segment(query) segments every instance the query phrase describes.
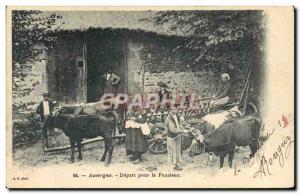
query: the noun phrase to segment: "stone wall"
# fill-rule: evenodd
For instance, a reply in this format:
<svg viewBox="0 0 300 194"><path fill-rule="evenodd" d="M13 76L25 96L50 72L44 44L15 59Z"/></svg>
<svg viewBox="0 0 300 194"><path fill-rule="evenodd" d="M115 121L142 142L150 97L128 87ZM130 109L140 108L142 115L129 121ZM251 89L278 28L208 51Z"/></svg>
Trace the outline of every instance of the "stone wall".
<svg viewBox="0 0 300 194"><path fill-rule="evenodd" d="M143 44L140 42L128 41L127 46L127 70L128 90L129 94L141 93L143 89L143 67L144 61L141 59L140 54L143 47Z"/></svg>
<svg viewBox="0 0 300 194"><path fill-rule="evenodd" d="M213 72L209 71L209 72L204 71L194 72L179 72L177 73L173 71L166 71L168 72L157 73L153 73L145 72L145 92L152 92L158 90L157 83L161 81L167 84L169 91L179 91L185 93L194 92L198 94L203 97L209 96L215 92L217 83L216 81L218 80L216 76Z"/></svg>
<svg viewBox="0 0 300 194"><path fill-rule="evenodd" d="M36 61L32 62L32 69L27 72L29 76L27 76L22 80L16 77L13 77L13 82L17 82L22 85L22 88L34 89L25 95L21 95L21 93L22 92L13 90L13 104L18 105L25 105L27 109L24 109L25 113L28 111L32 111L36 109L38 102L39 102L43 99L42 95L46 90L47 92L47 78L46 69L47 57L46 53L41 54ZM34 47L38 48L42 49L43 45L37 45Z"/></svg>
<svg viewBox="0 0 300 194"><path fill-rule="evenodd" d="M167 61L154 60L150 62L144 58L150 57L155 58L155 54L148 51L153 50L157 50L158 53L170 53L171 47L169 48L158 41L152 40L154 41L129 41L128 44L127 58L128 82L128 90L130 95L144 91L145 92L156 92L159 88L156 84L161 81L168 85L168 90L172 91L189 92L193 91L202 96L209 96L215 92L219 74L214 73L212 70L199 68L198 72L192 69L190 64L186 64L185 53L180 53L181 56L175 54L173 55L169 55ZM152 69L153 65L156 69Z"/></svg>

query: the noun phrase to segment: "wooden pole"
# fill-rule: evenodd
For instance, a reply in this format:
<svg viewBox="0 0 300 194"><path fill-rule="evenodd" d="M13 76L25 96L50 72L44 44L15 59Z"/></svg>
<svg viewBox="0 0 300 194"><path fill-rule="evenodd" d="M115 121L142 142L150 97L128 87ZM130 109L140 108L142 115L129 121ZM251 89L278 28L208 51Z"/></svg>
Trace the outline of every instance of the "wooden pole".
<svg viewBox="0 0 300 194"><path fill-rule="evenodd" d="M247 114L246 113L247 108L248 96L249 91L250 87L250 81L247 85L247 89L246 90L244 102L243 107L243 115Z"/></svg>
<svg viewBox="0 0 300 194"><path fill-rule="evenodd" d="M44 152L47 152L45 153L50 152L61 151L65 150L70 149L70 145L65 146L52 148L48 148L44 147ZM97 138L90 139L83 141L82 141L81 145L84 145L92 143L99 142L105 140L101 137L97 137ZM119 135L111 138L113 139L117 139L126 137L126 135L125 134L121 134Z"/></svg>
<svg viewBox="0 0 300 194"><path fill-rule="evenodd" d="M241 94L238 101L239 105L241 102L243 97L246 90L247 89L250 78L250 75L252 70L251 65L250 65L248 69L249 69L247 76L247 78L244 86Z"/></svg>
<svg viewBox="0 0 300 194"><path fill-rule="evenodd" d="M86 35L84 30L83 50L83 81L82 79L83 87L82 91L83 93L83 99L84 103L87 103L87 48Z"/></svg>
<svg viewBox="0 0 300 194"><path fill-rule="evenodd" d="M142 72L141 70L142 74L142 94L144 95L145 79L145 64L143 61L142 66Z"/></svg>

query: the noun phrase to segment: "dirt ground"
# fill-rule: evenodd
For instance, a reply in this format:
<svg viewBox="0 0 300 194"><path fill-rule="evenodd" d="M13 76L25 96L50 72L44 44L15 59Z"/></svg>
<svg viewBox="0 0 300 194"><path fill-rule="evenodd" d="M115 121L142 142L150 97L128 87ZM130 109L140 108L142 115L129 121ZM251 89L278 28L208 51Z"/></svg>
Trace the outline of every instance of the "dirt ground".
<svg viewBox="0 0 300 194"><path fill-rule="evenodd" d="M44 153L41 140L37 143L21 148L15 149L13 156L14 160L16 166L25 168L29 167L33 168L38 167L47 167L65 165L79 166L90 165L98 165L104 166L104 163L100 161L100 159L104 150L104 142L97 142L86 145L83 148L83 161L77 161L78 152L75 153L75 163L71 164L69 160L70 156L70 150L62 151L54 153ZM139 164L133 164L125 153L125 143L120 145L115 145L112 161L110 167L116 166L120 167L129 168L135 171L157 171L173 168L167 165L167 154L151 154L149 151L142 156L143 162ZM219 172L219 157L213 155L213 164L207 164L208 157L207 153L193 157L188 156L188 150L183 152L183 171L187 173L189 172L208 173L212 175ZM237 165L240 167L250 167L250 164L244 164L243 157L248 157L250 153L250 149L247 147L238 149L235 154L233 166ZM225 160L223 171L232 171L234 174L234 166L231 170L228 166L228 156ZM66 143L68 138L64 137L56 137L61 143L62 139Z"/></svg>

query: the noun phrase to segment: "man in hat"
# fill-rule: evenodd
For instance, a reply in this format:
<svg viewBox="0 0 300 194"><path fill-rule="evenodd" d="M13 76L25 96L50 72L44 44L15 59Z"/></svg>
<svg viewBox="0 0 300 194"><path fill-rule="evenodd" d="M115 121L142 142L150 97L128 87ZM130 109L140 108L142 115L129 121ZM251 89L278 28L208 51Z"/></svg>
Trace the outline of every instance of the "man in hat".
<svg viewBox="0 0 300 194"><path fill-rule="evenodd" d="M166 89L168 88L167 84L166 84L162 82L158 82L158 84L156 84L160 87L160 91L159 89L158 93L160 105L158 107L157 105L156 112L158 112L158 110L161 106L162 108L162 104L161 104L163 100L164 96L165 96L166 99L169 99L170 97L170 92ZM166 108L163 108L168 110L170 108L170 104L168 102L167 104L166 102L165 107ZM161 109L162 116L161 114L161 119L164 120L164 114L163 114L165 110L162 110Z"/></svg>
<svg viewBox="0 0 300 194"><path fill-rule="evenodd" d="M164 83L163 82L159 82L157 85L161 88L160 89L158 92L160 103L162 100L164 95L166 95L166 98L169 98L170 95L168 89L167 91L168 86Z"/></svg>
<svg viewBox="0 0 300 194"><path fill-rule="evenodd" d="M212 100L210 105L213 106L218 106L223 105L228 103L230 99L231 89L231 85L229 81L230 80L230 76L226 73L223 73L221 76L221 83L219 89L216 94L215 96L214 94L213 100Z"/></svg>
<svg viewBox="0 0 300 194"><path fill-rule="evenodd" d="M118 92L121 79L117 74L113 72L111 68L109 68L107 72L103 75L101 76L105 78L106 82L105 81L104 93L111 93L115 95L117 95Z"/></svg>
<svg viewBox="0 0 300 194"><path fill-rule="evenodd" d="M49 147L48 142L48 130L52 135L54 131L53 127L52 129L48 129L44 126L45 122L48 118L51 112L54 107L55 103L54 105L53 101L49 100L49 94L50 93L46 92L43 94L44 100L41 102L40 102L38 107L37 108L36 113L40 115L40 124L42 132L43 138L43 144L47 147Z"/></svg>
<svg viewBox="0 0 300 194"><path fill-rule="evenodd" d="M165 120L165 127L167 138L167 145L168 159L168 163L174 165L174 170L178 171L182 170L182 167L180 167L181 159L182 161L181 148L181 134L185 132L183 128L180 124L180 119L178 115L177 114L177 108L173 106L172 106L169 114Z"/></svg>

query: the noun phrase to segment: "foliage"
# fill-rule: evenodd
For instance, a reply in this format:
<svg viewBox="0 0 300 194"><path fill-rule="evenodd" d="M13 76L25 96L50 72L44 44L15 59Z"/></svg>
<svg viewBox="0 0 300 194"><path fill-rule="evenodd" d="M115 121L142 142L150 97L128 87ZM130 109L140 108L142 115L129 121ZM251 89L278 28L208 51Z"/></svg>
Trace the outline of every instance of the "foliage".
<svg viewBox="0 0 300 194"><path fill-rule="evenodd" d="M31 143L33 143L41 139L41 136L39 119L37 119L35 113L30 113L30 114L26 116L26 118L18 120L14 120L13 125L13 146L16 147L26 144Z"/></svg>
<svg viewBox="0 0 300 194"><path fill-rule="evenodd" d="M173 46L172 52L169 52L166 56L161 56L163 53L154 54L151 58L158 57L162 62L171 57L177 56L180 51L187 51L192 55L185 57L190 59L190 61L185 61L183 69L188 69L186 65L189 65L190 69L194 71L199 69L210 70L217 72L226 72L230 74L232 83L235 84L234 91L238 92L237 90L243 82L249 67L252 66L252 87L250 96L251 100L255 101L257 105L262 104L263 99L261 94L264 77L263 73L264 71L263 59L264 47L264 35L265 27L263 11L253 10L245 10L241 11L229 10L209 10L205 11L193 10L179 11L171 10L169 11L160 11L153 17L143 19L144 22L150 22L158 26L168 26L172 32L185 37L184 41L177 41L177 45ZM149 58L149 62L154 61Z"/></svg>
<svg viewBox="0 0 300 194"><path fill-rule="evenodd" d="M50 14L45 17L40 15L42 12L32 10L30 11L22 10L12 11L12 60L13 94L13 98L21 98L29 95L33 91L35 86L39 84L39 80L37 78L38 74L33 72L32 73L33 64L38 61L43 61L42 55L47 48L48 47L38 47L36 46L42 43L50 46L55 39L55 37L49 36L49 32L56 30L52 27L55 25L55 21L61 17L54 14ZM13 110L17 112L20 110L26 110L28 104L21 102L14 101L14 105ZM34 102L28 102L31 104Z"/></svg>
<svg viewBox="0 0 300 194"><path fill-rule="evenodd" d="M19 66L22 68L27 69L26 62L34 62L37 58L43 51L43 50L33 48L34 45L41 42L45 43L49 43L55 40L55 37L49 36L48 34L53 31L52 26L54 26L57 19L62 17L53 13L48 16L44 17L41 15L42 11L35 11L19 10L17 11L13 11L12 16L12 28L13 58L13 64L23 64Z"/></svg>
<svg viewBox="0 0 300 194"><path fill-rule="evenodd" d="M251 58L251 56L255 50L262 50L263 42L264 23L262 21L263 15L263 11L200 11L192 10L188 11L164 11L158 12L154 18L148 18L143 21L152 22L158 25L168 24L171 30L194 38L188 40L184 44L180 44L175 47L174 50L185 49L197 50L198 54L194 59L194 64L198 64L199 60L204 60L208 64L213 64L218 63L222 64L237 63L234 65L240 65L241 62Z"/></svg>

